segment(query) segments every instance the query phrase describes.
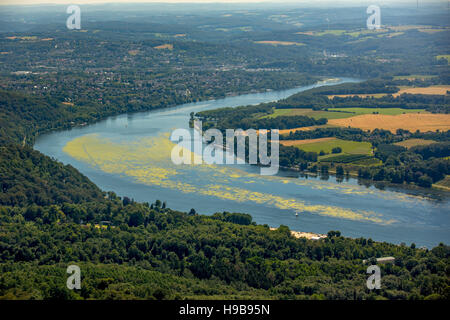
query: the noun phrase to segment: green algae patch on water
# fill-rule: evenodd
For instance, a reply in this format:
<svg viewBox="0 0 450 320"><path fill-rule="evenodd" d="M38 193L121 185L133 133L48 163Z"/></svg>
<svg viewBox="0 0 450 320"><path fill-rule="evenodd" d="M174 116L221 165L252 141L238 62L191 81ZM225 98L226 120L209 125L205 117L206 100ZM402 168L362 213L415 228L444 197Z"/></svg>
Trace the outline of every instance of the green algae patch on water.
<svg viewBox="0 0 450 320"><path fill-rule="evenodd" d="M254 185L263 185L267 183L276 183L281 185L306 186L316 189L329 189L336 190L344 194L359 194L363 196L374 191L355 186L345 185L337 185L321 181L290 179L279 177L269 177L252 174L233 166L207 165L176 165L171 162L171 151L175 144L169 140L169 135L165 134L155 137L142 138L135 141L116 142L96 134L89 134L71 140L64 146L63 151L74 158L107 173L124 175L139 183L175 190L188 194L197 194L214 198L242 203L249 202L281 209L321 215L348 220L363 221L386 225L396 222L394 219L386 220L381 215L371 211L363 210L355 210L334 206L329 206L321 204L311 204L303 200L249 189ZM237 182L248 187L236 187ZM198 156L191 152L190 157ZM190 153L189 150L182 151Z"/></svg>

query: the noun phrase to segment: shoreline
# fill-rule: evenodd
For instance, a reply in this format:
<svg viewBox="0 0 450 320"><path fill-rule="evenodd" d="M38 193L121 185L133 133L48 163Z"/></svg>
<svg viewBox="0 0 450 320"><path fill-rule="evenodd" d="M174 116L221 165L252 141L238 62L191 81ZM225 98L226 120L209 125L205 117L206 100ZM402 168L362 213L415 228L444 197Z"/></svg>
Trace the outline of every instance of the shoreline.
<svg viewBox="0 0 450 320"><path fill-rule="evenodd" d="M327 235L310 232L306 232L290 230L292 236L293 236L298 239L301 238L305 238L309 240L318 240L322 239L327 238ZM270 230L273 231L277 230L279 228L275 228L271 227Z"/></svg>
<svg viewBox="0 0 450 320"><path fill-rule="evenodd" d="M385 188L397 189L396 191L408 194L407 190L408 191L414 191L424 193L438 193L446 196L450 195L450 187L439 185L434 182L430 188L426 188L413 184L409 184L405 183L401 184L396 184L385 180L379 181L364 179L360 179L356 173L350 172L348 176L352 178L362 182L366 182L372 186L376 187L377 184L382 184ZM301 173L310 177L316 178L320 178L320 172L315 173L305 170L301 170L295 167L287 167L279 166L280 170L286 172L292 172ZM329 170L329 177L336 177L336 170ZM344 179L346 176L344 173Z"/></svg>

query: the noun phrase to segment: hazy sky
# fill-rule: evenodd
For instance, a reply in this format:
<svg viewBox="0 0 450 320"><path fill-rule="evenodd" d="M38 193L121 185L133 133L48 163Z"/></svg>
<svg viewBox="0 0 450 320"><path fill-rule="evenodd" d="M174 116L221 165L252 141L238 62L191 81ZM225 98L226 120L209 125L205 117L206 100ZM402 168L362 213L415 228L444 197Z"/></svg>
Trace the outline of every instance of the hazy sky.
<svg viewBox="0 0 450 320"><path fill-rule="evenodd" d="M89 0L0 0L0 5L11 4L19 5L20 4L40 4L45 3L50 4L86 4L109 3L153 3L212 3L216 2L227 3L290 3L307 4L309 5L325 3L342 4L353 4L357 5L366 4L375 4L379 5L401 3L415 3L417 0L333 0L260 0L93 0L95 1ZM430 0L419 0L420 3L430 2ZM448 0L438 0L433 2L444 2Z"/></svg>

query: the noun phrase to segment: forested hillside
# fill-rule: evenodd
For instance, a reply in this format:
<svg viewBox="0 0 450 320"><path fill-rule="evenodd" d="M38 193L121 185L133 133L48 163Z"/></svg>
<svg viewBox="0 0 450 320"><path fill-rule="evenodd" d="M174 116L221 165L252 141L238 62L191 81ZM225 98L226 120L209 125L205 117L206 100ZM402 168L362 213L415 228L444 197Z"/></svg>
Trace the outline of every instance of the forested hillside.
<svg viewBox="0 0 450 320"><path fill-rule="evenodd" d="M66 203L77 203L102 199L103 194L98 187L89 180L70 165L66 166L47 157L29 147L23 147L15 145L0 146L0 205L23 206L34 204L39 205L61 204Z"/></svg>
<svg viewBox="0 0 450 320"><path fill-rule="evenodd" d="M123 298L146 299L202 298L207 296L221 298L356 299L422 299L449 298L448 261L449 247L442 245L431 250L375 242L370 239L350 239L341 237L339 232L330 232L326 240L316 241L294 238L287 227L281 227L276 231L270 231L268 226L247 225L248 220L236 213L233 220L244 224L222 221L231 214L217 214L211 217L177 212L166 208L158 201L154 204L140 204L110 195L110 200L104 203L65 204L42 207L35 205L21 208L2 207L1 212L0 263L0 295L4 298L78 298L117 299ZM383 289L371 293L366 287L366 267L361 260L380 256L396 256L395 264L382 265ZM64 266L76 262L83 269L83 286L81 291L70 291L60 284L65 282Z"/></svg>

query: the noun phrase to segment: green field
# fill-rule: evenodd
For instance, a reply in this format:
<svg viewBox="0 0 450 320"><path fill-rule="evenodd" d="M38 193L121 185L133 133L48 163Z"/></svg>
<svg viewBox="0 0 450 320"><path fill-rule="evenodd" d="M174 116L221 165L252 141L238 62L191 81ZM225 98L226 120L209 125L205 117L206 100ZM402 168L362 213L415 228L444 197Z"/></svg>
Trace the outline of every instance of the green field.
<svg viewBox="0 0 450 320"><path fill-rule="evenodd" d="M372 150L370 142L361 142L344 140L338 139L333 140L323 141L315 143L306 144L297 146L299 148L305 151L310 152L315 152L319 153L322 151L329 154L319 158L321 159L325 159L328 157L332 157L340 155L372 155ZM342 148L342 153L336 154L331 153L333 148L338 147Z"/></svg>
<svg viewBox="0 0 450 320"><path fill-rule="evenodd" d="M432 144L437 142L433 140L417 139L409 139L399 142L393 144L404 147L409 149L410 148L416 146L420 146Z"/></svg>
<svg viewBox="0 0 450 320"><path fill-rule="evenodd" d="M344 112L324 111L313 111L313 113L309 116L315 119L325 118L328 119L337 119L348 118L354 116L352 113Z"/></svg>
<svg viewBox="0 0 450 320"><path fill-rule="evenodd" d="M346 32L345 34L356 38L357 37L369 35L374 35L374 31L373 30L363 29L362 30L350 32ZM380 29L375 31L377 36L379 37L381 36L385 36L391 34L391 35L395 33L388 33L390 32L386 29Z"/></svg>
<svg viewBox="0 0 450 320"><path fill-rule="evenodd" d="M412 113L425 112L425 109L412 109L390 108L337 108L329 109L329 111L315 111L311 109L295 108L290 109L274 109L274 112L272 114L263 116L263 118L273 118L281 116L295 116L302 115L314 118L315 119L325 118L328 119L338 119L347 118L359 115L377 113L385 115L398 115L404 113Z"/></svg>
<svg viewBox="0 0 450 320"><path fill-rule="evenodd" d="M382 161L381 160L374 157L369 157L371 158L362 159L357 161L353 161L352 164L364 166L378 166L382 165Z"/></svg>
<svg viewBox="0 0 450 320"><path fill-rule="evenodd" d="M344 34L348 31L344 30L326 30L324 31L315 33L315 35L319 36L328 35L332 35L339 36Z"/></svg>
<svg viewBox="0 0 450 320"><path fill-rule="evenodd" d="M335 119L346 118L354 115L351 113L339 112L321 111L315 111L311 109L295 108L290 109L274 109L274 113L269 115L263 116L269 118L274 118L280 116L295 116L302 115L310 117L316 119L324 118L331 119Z"/></svg>
<svg viewBox="0 0 450 320"><path fill-rule="evenodd" d="M394 80L407 80L424 79L429 79L437 77L437 75L407 75L403 76L394 76Z"/></svg>
<svg viewBox="0 0 450 320"><path fill-rule="evenodd" d="M370 161L374 158L372 156L360 154L341 154L337 155L333 155L325 157L321 157L320 160L322 162L332 162L350 164L354 164L367 161Z"/></svg>
<svg viewBox="0 0 450 320"><path fill-rule="evenodd" d="M351 116L355 116L359 115L376 113L386 115L399 115L405 113L422 113L426 111L423 109L413 109L391 108L334 108L331 110L341 111L345 111L353 113Z"/></svg>

